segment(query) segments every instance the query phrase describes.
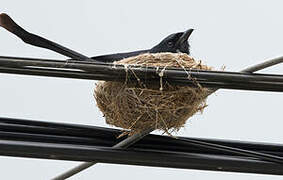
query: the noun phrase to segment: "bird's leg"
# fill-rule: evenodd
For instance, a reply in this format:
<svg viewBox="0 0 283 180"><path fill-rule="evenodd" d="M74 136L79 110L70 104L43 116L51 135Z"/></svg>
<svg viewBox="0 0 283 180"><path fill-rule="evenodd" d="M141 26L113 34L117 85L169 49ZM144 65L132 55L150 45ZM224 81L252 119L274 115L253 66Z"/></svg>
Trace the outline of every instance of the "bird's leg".
<svg viewBox="0 0 283 180"><path fill-rule="evenodd" d="M72 50L61 45L44 38L34 34L30 33L21 27L16 23L13 21L11 17L4 13L0 14L0 26L4 28L10 32L14 34L21 39L26 43L31 45L48 49L54 51L58 53L74 59L84 61L84 60L93 61L92 59L79 53Z"/></svg>

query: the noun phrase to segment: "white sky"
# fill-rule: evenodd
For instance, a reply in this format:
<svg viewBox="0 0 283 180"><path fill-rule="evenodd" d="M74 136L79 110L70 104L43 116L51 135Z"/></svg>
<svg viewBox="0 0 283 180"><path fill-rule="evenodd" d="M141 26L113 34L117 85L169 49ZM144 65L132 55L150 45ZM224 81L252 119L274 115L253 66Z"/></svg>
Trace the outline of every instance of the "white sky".
<svg viewBox="0 0 283 180"><path fill-rule="evenodd" d="M196 29L191 38L192 54L195 58L200 59L217 69L226 64L227 70L237 71L249 65L261 62L265 59L283 55L283 20L282 1L251 1L243 0L233 1L191 1L187 0L181 1L135 1L131 0L119 1L95 1L87 0L75 1L65 0L57 1L53 0L45 1L27 0L23 1L9 0L1 0L1 11L9 14L20 24L30 31L44 36L89 56L117 52L150 48L157 43L168 34L192 28ZM96 106L93 97L94 82L92 81L0 74L0 116L85 124L108 127ZM282 129L283 124L281 116L283 97L281 93L220 90L208 100L209 106L202 115L197 115L191 119L178 135L184 136L282 143L283 134ZM99 164L70 179L121 179L128 180L161 179L165 180L180 179L216 179L220 180L233 179L261 180L266 179L277 180L283 177L251 174L211 172L204 171L103 164ZM26 159L22 158L0 157L0 179L48 179L78 164L77 162ZM0 55L51 58L65 58L60 55L49 51L27 45L3 29L0 29ZM280 65L262 72L282 73L283 66Z"/></svg>

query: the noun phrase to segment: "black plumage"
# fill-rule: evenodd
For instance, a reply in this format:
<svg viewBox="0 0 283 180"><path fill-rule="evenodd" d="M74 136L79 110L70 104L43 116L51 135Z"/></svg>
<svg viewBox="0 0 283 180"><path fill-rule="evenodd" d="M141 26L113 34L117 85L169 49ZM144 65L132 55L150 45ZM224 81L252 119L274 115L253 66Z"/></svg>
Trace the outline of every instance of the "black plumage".
<svg viewBox="0 0 283 180"><path fill-rule="evenodd" d="M154 53L167 52L176 53L180 52L190 54L190 46L188 42L189 37L193 31L193 29L189 29L188 31L175 33L170 35L165 38L158 44L152 48L151 49L135 51L131 52L121 53L110 54L99 56L92 57L92 59L96 60L97 61L107 62L111 62L125 58L131 57L134 56L145 53Z"/></svg>
<svg viewBox="0 0 283 180"><path fill-rule="evenodd" d="M194 29L190 29L184 32L180 32L169 35L158 44L150 49L143 50L123 53L110 54L106 55L97 56L90 58L82 54L65 47L57 43L51 41L35 34L30 33L13 21L11 17L4 13L0 14L0 25L7 30L14 34L21 39L26 43L35 46L45 48L74 59L79 60L86 61L104 62L108 63L125 58L145 53L171 52L174 53L180 52L190 54L189 48L188 39Z"/></svg>

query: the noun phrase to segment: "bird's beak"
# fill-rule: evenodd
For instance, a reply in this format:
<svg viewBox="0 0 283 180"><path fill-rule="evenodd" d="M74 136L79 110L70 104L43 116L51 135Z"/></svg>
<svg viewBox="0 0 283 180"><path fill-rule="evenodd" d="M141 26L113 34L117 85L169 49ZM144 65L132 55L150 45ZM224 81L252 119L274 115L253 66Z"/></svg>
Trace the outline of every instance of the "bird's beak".
<svg viewBox="0 0 283 180"><path fill-rule="evenodd" d="M190 29L188 30L183 32L183 34L179 39L177 43L177 44L181 44L187 41L190 36L194 30L195 29Z"/></svg>

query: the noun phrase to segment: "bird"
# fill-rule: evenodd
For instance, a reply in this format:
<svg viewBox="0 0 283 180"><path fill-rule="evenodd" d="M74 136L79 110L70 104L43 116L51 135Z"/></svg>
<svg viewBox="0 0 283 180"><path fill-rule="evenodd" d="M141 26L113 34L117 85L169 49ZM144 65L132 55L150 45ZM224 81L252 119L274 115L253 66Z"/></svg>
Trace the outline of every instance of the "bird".
<svg viewBox="0 0 283 180"><path fill-rule="evenodd" d="M183 53L190 54L190 46L188 42L188 39L194 30L195 29L189 29L183 32L174 33L169 35L165 38L158 44L150 49L130 52L120 53L110 54L98 56L91 57L92 59L105 62L111 62L125 58L135 56L146 53L159 53L164 52L179 53L179 52Z"/></svg>
<svg viewBox="0 0 283 180"><path fill-rule="evenodd" d="M98 63L111 63L115 61L134 56L146 53L159 53L164 52L179 53L179 52L183 53L190 54L190 46L188 42L188 39L194 30L195 29L189 29L185 31L171 34L162 40L161 42L149 49L130 52L110 54L91 57L91 58L84 55L80 53L63 46L59 44L27 31L16 23L10 16L5 13L0 13L0 26L12 33L21 39L26 43L35 46L48 49L76 60L85 61L92 61Z"/></svg>

